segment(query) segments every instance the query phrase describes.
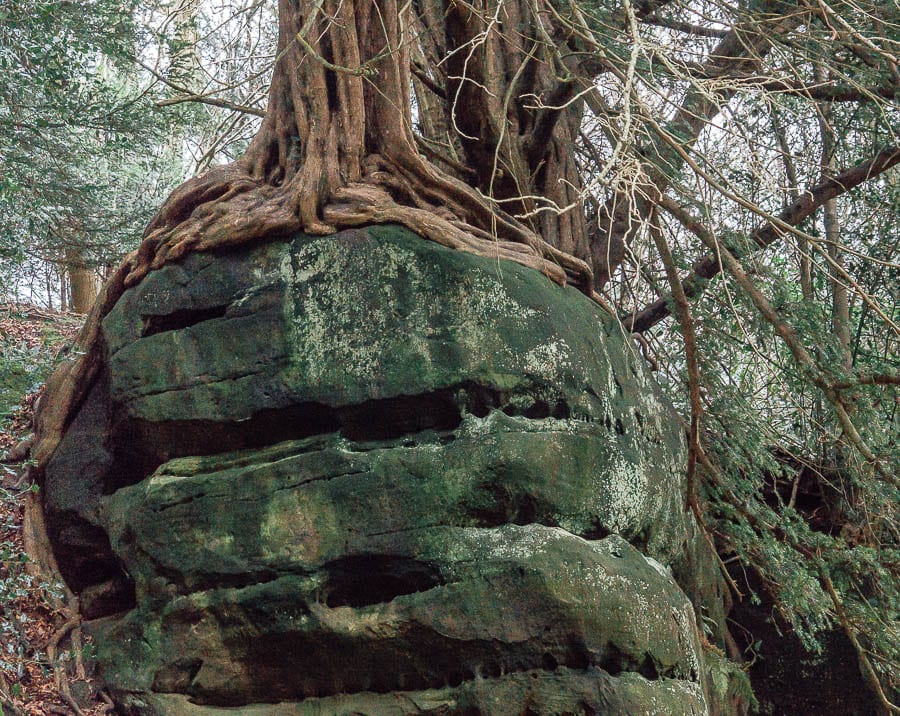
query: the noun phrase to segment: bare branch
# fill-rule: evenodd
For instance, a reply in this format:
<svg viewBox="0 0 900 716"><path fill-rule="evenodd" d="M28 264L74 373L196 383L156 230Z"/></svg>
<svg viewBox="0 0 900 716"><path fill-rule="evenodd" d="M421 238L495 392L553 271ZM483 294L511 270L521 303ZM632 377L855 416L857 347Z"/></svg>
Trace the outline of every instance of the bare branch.
<svg viewBox="0 0 900 716"><path fill-rule="evenodd" d="M641 23L656 26L700 37L717 38L722 39L728 34L728 30L721 30L666 18L661 18L654 16L642 18Z"/></svg>
<svg viewBox="0 0 900 716"><path fill-rule="evenodd" d="M835 390L845 390L857 387L863 385L900 385L900 375L892 374L866 374L857 377L854 381L834 383L831 387Z"/></svg>
<svg viewBox="0 0 900 716"><path fill-rule="evenodd" d="M137 64L167 86L181 94L181 96L170 98L156 102L157 107L162 107L180 104L188 102L193 102L205 104L261 117L266 117L266 111L206 95L192 92L187 88L170 80L154 68L137 59Z"/></svg>
<svg viewBox="0 0 900 716"><path fill-rule="evenodd" d="M193 94L170 98L156 102L156 107L164 107L187 103L200 103L260 117L266 117L266 111L253 107L237 104L223 99L211 97L200 94Z"/></svg>
<svg viewBox="0 0 900 716"><path fill-rule="evenodd" d="M696 466L698 456L701 450L700 439L700 428L703 411L700 391L701 379L697 355L696 334L688 300L682 288L674 258L658 222L658 211L653 211L650 223L650 232L662 260L672 292L674 309L682 330L685 360L687 368L691 418L689 432L689 452L687 470L687 503L701 524L703 519L698 500L698 491L696 483Z"/></svg>
<svg viewBox="0 0 900 716"><path fill-rule="evenodd" d="M710 81L717 84L728 83L731 90L748 89L802 96L812 100L836 102L851 102L893 100L900 91L900 87L893 83L866 86L833 80L811 84L793 79L773 77L759 74L742 74L728 71L728 68L717 68L713 71L709 66L693 64L677 64L674 71L668 68L662 68L657 71L678 79L689 80L697 82Z"/></svg>
<svg viewBox="0 0 900 716"><path fill-rule="evenodd" d="M779 221L791 226L797 225L825 203L886 171L900 162L900 144L884 149L871 159L860 163L834 177L829 178L805 192L796 200L783 209L777 217ZM720 272L721 266L716 256L709 255L694 263L692 274L681 282L686 296L693 299L701 294L709 280ZM657 300L640 311L632 318L628 316L622 318L630 332L644 332L670 315L668 303L671 299L667 296ZM786 233L773 222L766 222L756 229L751 236L752 242L762 249L768 247Z"/></svg>
<svg viewBox="0 0 900 716"><path fill-rule="evenodd" d="M446 100L447 98L447 93L445 88L433 80L427 73L422 65L417 62L410 63L411 72L423 85L440 98Z"/></svg>

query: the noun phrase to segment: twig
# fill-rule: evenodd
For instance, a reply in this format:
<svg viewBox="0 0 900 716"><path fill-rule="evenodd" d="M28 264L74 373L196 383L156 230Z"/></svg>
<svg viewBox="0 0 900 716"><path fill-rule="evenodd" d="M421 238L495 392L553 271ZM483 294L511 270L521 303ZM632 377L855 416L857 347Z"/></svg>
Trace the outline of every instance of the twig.
<svg viewBox="0 0 900 716"><path fill-rule="evenodd" d="M427 73L424 67L419 62L413 62L410 66L411 73L428 89L437 96L445 100L447 99L447 93L446 88L434 81Z"/></svg>
<svg viewBox="0 0 900 716"><path fill-rule="evenodd" d="M200 94L186 94L181 96L161 100L156 102L156 106L161 108L186 103L200 103L260 117L266 117L266 111L257 108L235 103L219 98L212 97Z"/></svg>
<svg viewBox="0 0 900 716"><path fill-rule="evenodd" d="M643 334L635 332L631 334L633 339L638 342L641 349L641 352L651 371L655 372L659 370L659 364L652 352L649 343Z"/></svg>
<svg viewBox="0 0 900 716"><path fill-rule="evenodd" d="M378 70L373 65L375 58L357 67L349 67L337 65L329 61L319 54L303 36L301 33L297 33L295 37L298 43L310 57L325 68L333 72L346 74L363 77L373 77L378 74Z"/></svg>
<svg viewBox="0 0 900 716"><path fill-rule="evenodd" d="M865 651L857 638L856 631L851 624L841 601L834 587L832 580L823 567L821 571L821 581L832 602L837 615L844 631L856 651L863 676L882 704L891 713L900 714L900 708L888 699Z"/></svg>
<svg viewBox="0 0 900 716"><path fill-rule="evenodd" d="M688 382L691 417L689 433L689 450L687 472L687 503L698 516L700 512L696 482L696 468L697 456L700 450L700 424L703 412L700 390L701 382L697 358L696 335L688 301L678 276L678 271L674 258L658 223L658 211L654 209L651 214L649 225L650 234L658 250L672 291L674 311L681 327L685 358L688 374Z"/></svg>
<svg viewBox="0 0 900 716"><path fill-rule="evenodd" d="M706 27L692 23L682 22L667 18L660 18L653 15L639 19L641 23L660 27L676 31L701 37L716 38L720 39L727 36L728 31Z"/></svg>
<svg viewBox="0 0 900 716"><path fill-rule="evenodd" d="M155 106L162 107L188 102L195 102L256 116L265 117L267 111L231 102L220 98L216 98L208 95L195 93L184 87L170 80L150 66L137 59L137 64L150 73L157 79L175 91L180 92L182 96L157 101Z"/></svg>
<svg viewBox="0 0 900 716"><path fill-rule="evenodd" d="M798 471L793 481L791 493L788 505L788 508L793 509L795 508L796 500L797 497L800 479L802 472Z"/></svg>

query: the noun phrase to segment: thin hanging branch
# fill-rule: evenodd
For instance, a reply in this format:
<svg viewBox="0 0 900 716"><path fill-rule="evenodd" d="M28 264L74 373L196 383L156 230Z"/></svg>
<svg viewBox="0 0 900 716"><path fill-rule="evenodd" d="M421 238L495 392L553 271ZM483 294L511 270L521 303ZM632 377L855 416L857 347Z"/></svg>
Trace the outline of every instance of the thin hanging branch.
<svg viewBox="0 0 900 716"><path fill-rule="evenodd" d="M697 349L696 334L688 300L682 288L674 258L660 226L658 212L654 212L651 216L649 230L661 258L672 291L673 309L681 327L685 359L688 375L689 401L691 412L689 433L688 484L687 503L702 524L702 515L698 500L698 489L696 483L696 471L697 457L701 448L700 443L700 428L703 411L703 406L700 393L701 379L697 357Z"/></svg>
<svg viewBox="0 0 900 716"><path fill-rule="evenodd" d="M782 210L776 218L784 225L795 226L807 218L828 201L883 173L900 162L900 144L882 150L874 157L858 164L802 193L800 197ZM711 279L721 271L721 265L716 255L708 255L697 261L690 276L682 280L681 285L687 298L695 298L701 295ZM632 316L628 315L620 317L632 332L645 332L670 315L668 303L671 298L667 296L656 300ZM752 233L750 239L759 249L767 248L785 235L783 228L774 222L764 222Z"/></svg>
<svg viewBox="0 0 900 716"><path fill-rule="evenodd" d="M897 476L891 474L863 440L853 423L844 400L839 391L835 390L830 379L819 367L799 339L794 329L781 319L776 310L753 283L736 257L718 241L712 232L669 197L663 196L658 200L660 205L677 219L719 257L722 266L750 298L763 318L772 326L788 347L796 362L813 384L820 389L832 405L849 443L854 446L868 463L890 484L898 484Z"/></svg>

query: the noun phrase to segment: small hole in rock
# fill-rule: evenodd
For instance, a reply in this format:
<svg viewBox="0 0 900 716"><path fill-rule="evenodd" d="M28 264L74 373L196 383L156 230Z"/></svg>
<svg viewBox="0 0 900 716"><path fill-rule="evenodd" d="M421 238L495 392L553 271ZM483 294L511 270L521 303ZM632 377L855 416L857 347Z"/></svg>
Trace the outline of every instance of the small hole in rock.
<svg viewBox="0 0 900 716"><path fill-rule="evenodd" d="M651 658L647 658L639 669L640 675L649 680L656 680L660 677L657 669Z"/></svg>

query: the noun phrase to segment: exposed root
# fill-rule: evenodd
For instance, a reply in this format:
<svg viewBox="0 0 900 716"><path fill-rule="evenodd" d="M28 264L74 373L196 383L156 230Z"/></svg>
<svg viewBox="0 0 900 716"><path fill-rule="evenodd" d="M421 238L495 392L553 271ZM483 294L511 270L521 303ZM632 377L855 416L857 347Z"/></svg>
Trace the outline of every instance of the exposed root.
<svg viewBox="0 0 900 716"><path fill-rule="evenodd" d="M290 187L261 186L249 180L235 181L233 168L224 172L222 191L214 191L208 180L168 201L161 212L168 215L188 212L188 199L201 203L178 224L166 219L152 223L140 248L126 259L125 288L136 284L149 272L192 252L223 248L300 231L312 234L332 233L343 228L385 223L399 223L427 239L449 247L489 257L512 260L538 270L559 284L573 283L590 295L592 271L584 261L557 249L514 220L491 209L473 190L448 176L438 177L423 163L418 183L407 176L410 172L391 165L381 157L373 156L368 164L374 170L362 180L332 190L318 220L305 224L297 213Z"/></svg>
<svg viewBox="0 0 900 716"><path fill-rule="evenodd" d="M79 680L86 681L87 677L82 654L83 641L80 628L81 622L78 598L68 588L61 575L47 535L43 512L38 497L32 493L26 501L23 534L26 551L30 558L28 570L51 584L58 584L64 592L65 600L50 596L50 601L54 609L64 617L65 621L57 628L46 647L47 658L53 668L55 687L60 696L76 716L83 716L84 713L72 695L69 684L68 659L66 654L60 654L60 645L69 635L72 648L75 676ZM0 702L4 698L0 692Z"/></svg>
<svg viewBox="0 0 900 716"><path fill-rule="evenodd" d="M564 267L552 261L527 244L489 239L481 232L469 230L468 226L460 221L449 221L434 211L399 205L382 188L366 184L356 184L340 190L335 194L335 202L326 206L324 213L328 222L347 227L387 223L400 223L425 238L448 247L487 257L508 259L539 270L557 283L566 284L569 277Z"/></svg>
<svg viewBox="0 0 900 716"><path fill-rule="evenodd" d="M62 698L77 716L85 716L84 712L80 707L72 695L67 682L64 677L60 683L59 693Z"/></svg>
<svg viewBox="0 0 900 716"><path fill-rule="evenodd" d="M59 658L59 644L70 632L78 628L81 622L77 611L67 610L69 615L67 620L57 629L47 646L47 655L49 660L53 665L57 690L61 690L67 687L66 669L64 663L65 659Z"/></svg>
<svg viewBox="0 0 900 716"><path fill-rule="evenodd" d="M84 654L84 646L80 623L79 619L79 624L73 629L70 640L74 657L75 675L76 680L87 681L87 672L84 663L83 652ZM79 614L76 603L74 610L70 605L70 609L74 614Z"/></svg>
<svg viewBox="0 0 900 716"><path fill-rule="evenodd" d="M109 695L105 690L100 690L99 693L100 698L104 701L105 706L101 708L102 713L114 713L116 709L116 705L112 699Z"/></svg>

